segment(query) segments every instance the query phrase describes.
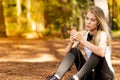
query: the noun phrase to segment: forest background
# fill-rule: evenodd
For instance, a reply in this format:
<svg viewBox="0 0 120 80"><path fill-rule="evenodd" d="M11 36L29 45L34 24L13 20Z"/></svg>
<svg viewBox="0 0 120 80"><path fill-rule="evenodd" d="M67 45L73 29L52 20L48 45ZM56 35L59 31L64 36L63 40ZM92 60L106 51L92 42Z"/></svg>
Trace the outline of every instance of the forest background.
<svg viewBox="0 0 120 80"><path fill-rule="evenodd" d="M0 0L0 37L16 37L35 38L43 38L47 36L51 37L67 38L69 35L69 31L71 26L76 26L78 30L83 30L84 28L84 22L86 11L87 8L92 5L96 5L102 8L105 13L110 25L110 27L113 33L113 35L119 35L120 29L120 0Z"/></svg>

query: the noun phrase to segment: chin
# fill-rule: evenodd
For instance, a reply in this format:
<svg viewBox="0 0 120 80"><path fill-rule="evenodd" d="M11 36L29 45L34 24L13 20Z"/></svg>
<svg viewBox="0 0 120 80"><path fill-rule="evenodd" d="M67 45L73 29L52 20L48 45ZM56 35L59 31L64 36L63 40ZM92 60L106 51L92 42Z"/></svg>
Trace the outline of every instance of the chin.
<svg viewBox="0 0 120 80"><path fill-rule="evenodd" d="M85 29L89 31L91 29L87 28Z"/></svg>

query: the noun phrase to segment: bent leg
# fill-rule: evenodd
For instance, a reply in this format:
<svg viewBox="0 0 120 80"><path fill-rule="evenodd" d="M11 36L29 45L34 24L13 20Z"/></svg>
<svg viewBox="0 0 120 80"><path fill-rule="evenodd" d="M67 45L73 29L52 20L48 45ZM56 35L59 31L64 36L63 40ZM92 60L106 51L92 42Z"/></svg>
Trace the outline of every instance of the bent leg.
<svg viewBox="0 0 120 80"><path fill-rule="evenodd" d="M76 58L79 56L77 55L81 53L80 52L77 48L73 48L70 50L71 51L67 53L67 54L59 66L56 72L57 76L58 74L61 79L65 73L69 70L72 65L76 60Z"/></svg>
<svg viewBox="0 0 120 80"><path fill-rule="evenodd" d="M109 66L106 60L106 58L102 58L101 60L100 58L100 61L98 65L97 65L95 69L96 75L95 76L95 80L113 80L114 78L114 73ZM101 65L102 65L102 66L101 67Z"/></svg>
<svg viewBox="0 0 120 80"><path fill-rule="evenodd" d="M85 75L91 71L93 70L91 69L94 69L98 63L100 59L101 58L93 53L92 52L89 58L83 66L79 71L79 72L75 74L79 79L82 79Z"/></svg>

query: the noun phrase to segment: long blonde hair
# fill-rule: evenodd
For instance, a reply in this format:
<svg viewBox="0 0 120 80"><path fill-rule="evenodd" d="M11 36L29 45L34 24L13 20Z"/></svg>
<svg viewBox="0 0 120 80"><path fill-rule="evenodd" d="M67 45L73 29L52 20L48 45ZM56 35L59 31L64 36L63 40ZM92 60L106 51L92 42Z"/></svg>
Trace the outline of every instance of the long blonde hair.
<svg viewBox="0 0 120 80"><path fill-rule="evenodd" d="M99 24L97 29L98 31L97 32L98 34L101 30L102 31L106 32L107 36L107 44L110 45L111 45L111 39L110 28L109 28L107 20L102 9L96 6L92 6L87 10L94 14L97 18L99 22Z"/></svg>

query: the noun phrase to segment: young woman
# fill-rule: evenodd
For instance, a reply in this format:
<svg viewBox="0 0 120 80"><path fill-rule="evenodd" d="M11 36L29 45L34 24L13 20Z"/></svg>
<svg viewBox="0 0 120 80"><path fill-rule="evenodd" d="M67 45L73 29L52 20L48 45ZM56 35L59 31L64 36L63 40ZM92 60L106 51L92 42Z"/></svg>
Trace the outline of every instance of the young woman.
<svg viewBox="0 0 120 80"><path fill-rule="evenodd" d="M65 57L59 66L56 72L49 80L61 80L65 73L69 70L73 63L75 63L76 67L78 72L68 79L71 80L113 80L114 76L114 70L111 63L111 37L108 25L105 17L103 12L99 7L95 6L92 6L88 9L85 21L85 25L86 31L83 31L77 32L75 29L71 30L70 37L70 41L67 47L66 48L66 53L67 53ZM84 53L82 53L78 46L82 44L84 47Z"/></svg>

